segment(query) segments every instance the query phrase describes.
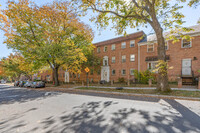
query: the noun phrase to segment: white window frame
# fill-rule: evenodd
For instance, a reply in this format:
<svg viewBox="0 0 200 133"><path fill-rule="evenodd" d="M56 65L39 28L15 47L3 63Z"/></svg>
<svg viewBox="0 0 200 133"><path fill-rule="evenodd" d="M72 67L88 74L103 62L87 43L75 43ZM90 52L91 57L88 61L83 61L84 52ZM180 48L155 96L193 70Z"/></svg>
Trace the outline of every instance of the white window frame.
<svg viewBox="0 0 200 133"><path fill-rule="evenodd" d="M130 61L133 62L135 61L135 54L130 54ZM132 60L131 56L134 56L134 60Z"/></svg>
<svg viewBox="0 0 200 133"><path fill-rule="evenodd" d="M149 61L151 62L147 62L147 66L148 70L153 71L155 69L157 68L156 67L157 61ZM151 68L150 70L149 68L149 63L151 63ZM155 65L155 68L153 68L152 67L153 65L152 64L155 63L154 67ZM156 73L157 73L157 72L156 71Z"/></svg>
<svg viewBox="0 0 200 133"><path fill-rule="evenodd" d="M104 52L107 52L108 51L108 47L106 46L104 46ZM106 51L105 49L106 47Z"/></svg>
<svg viewBox="0 0 200 133"><path fill-rule="evenodd" d="M135 47L135 40L131 40L130 43L130 47ZM132 42L134 42L134 46L131 46Z"/></svg>
<svg viewBox="0 0 200 133"><path fill-rule="evenodd" d="M126 55L122 55L122 63L125 63L126 62ZM125 58L125 61L123 61L123 56L124 58L125 56L124 60Z"/></svg>
<svg viewBox="0 0 200 133"><path fill-rule="evenodd" d="M97 53L100 53L101 50L100 47L97 47Z"/></svg>
<svg viewBox="0 0 200 133"><path fill-rule="evenodd" d="M166 46L165 44L165 50L170 50L169 49L169 45L168 41L165 42ZM167 49L166 48L167 45Z"/></svg>
<svg viewBox="0 0 200 133"><path fill-rule="evenodd" d="M117 70L113 69L112 70L112 75L114 75L116 75L116 71ZM115 71L115 73L113 74L113 70Z"/></svg>
<svg viewBox="0 0 200 133"><path fill-rule="evenodd" d="M126 42L122 42L121 44L121 48L124 49L126 48ZM124 45L123 46L123 44L124 44Z"/></svg>
<svg viewBox="0 0 200 133"><path fill-rule="evenodd" d="M181 44L181 48L191 48L192 46L192 39L190 39L190 47L183 47L183 40L184 40L186 39L182 39Z"/></svg>
<svg viewBox="0 0 200 133"><path fill-rule="evenodd" d="M147 52L154 52L154 44L152 43L153 44L148 44L147 47ZM149 46L152 45L153 45L153 51L149 51Z"/></svg>
<svg viewBox="0 0 200 133"><path fill-rule="evenodd" d="M133 75L134 75L134 70L136 69L131 68L130 71L130 75L134 76ZM133 74L131 72L133 69Z"/></svg>
<svg viewBox="0 0 200 133"><path fill-rule="evenodd" d="M114 63L116 62L116 59L114 55L111 59L111 62Z"/></svg>
<svg viewBox="0 0 200 133"><path fill-rule="evenodd" d="M116 45L114 44L111 45L111 49L113 52L116 48Z"/></svg>
<svg viewBox="0 0 200 133"><path fill-rule="evenodd" d="M121 72L122 75L126 75L126 69L122 69ZM125 74L123 74L123 70L125 70Z"/></svg>

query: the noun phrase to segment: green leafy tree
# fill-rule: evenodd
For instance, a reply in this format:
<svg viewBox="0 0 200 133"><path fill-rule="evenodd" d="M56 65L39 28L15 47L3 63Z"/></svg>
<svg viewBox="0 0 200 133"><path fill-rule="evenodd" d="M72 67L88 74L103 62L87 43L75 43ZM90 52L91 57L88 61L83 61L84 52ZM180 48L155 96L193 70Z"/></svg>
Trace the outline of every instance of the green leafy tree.
<svg viewBox="0 0 200 133"><path fill-rule="evenodd" d="M88 9L92 9L95 13L94 17L90 19L96 22L99 28L105 28L111 23L113 24L112 28L116 29L118 34L125 33L126 27L135 28L141 26L145 26L150 25L153 29L156 35L157 39L158 46L157 51L159 61L166 62L165 41L163 34L164 29L168 29L179 28L182 23L183 23L182 18L185 16L178 10L184 7L177 1L163 0L84 0L80 1L78 0L78 3L83 11L87 11ZM169 91L171 90L168 83L167 66L162 67L163 70L158 70L157 86L158 91Z"/></svg>
<svg viewBox="0 0 200 133"><path fill-rule="evenodd" d="M2 10L1 14L7 17L8 23L4 20L1 29L5 30L5 35L7 38L5 42L9 47L14 49L21 53L26 59L34 62L39 65L46 66L50 66L52 70L54 77L53 79L56 86L59 85L58 75L58 71L61 66L71 71L79 72L81 68L81 64L87 61L85 55L89 51L93 49L91 42L93 38L93 34L91 29L86 25L80 21L73 6L68 2L57 2L55 1L51 4L47 4L42 6L38 6L32 2L28 0L19 0L19 2L8 2L8 7L6 10Z"/></svg>
<svg viewBox="0 0 200 133"><path fill-rule="evenodd" d="M187 4L191 7L196 7L200 5L200 0L189 0L191 1ZM199 23L200 23L200 22L199 21Z"/></svg>

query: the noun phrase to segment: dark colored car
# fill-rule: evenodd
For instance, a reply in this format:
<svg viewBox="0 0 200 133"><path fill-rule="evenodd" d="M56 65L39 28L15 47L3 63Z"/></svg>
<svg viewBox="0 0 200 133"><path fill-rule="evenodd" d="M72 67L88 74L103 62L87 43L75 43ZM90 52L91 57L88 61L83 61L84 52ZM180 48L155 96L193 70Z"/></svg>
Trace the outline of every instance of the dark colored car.
<svg viewBox="0 0 200 133"><path fill-rule="evenodd" d="M24 84L28 81L20 81L18 86L20 87L24 87Z"/></svg>
<svg viewBox="0 0 200 133"><path fill-rule="evenodd" d="M45 82L41 81L37 81L39 82L33 82L31 85L32 88L41 88L45 87Z"/></svg>
<svg viewBox="0 0 200 133"><path fill-rule="evenodd" d="M19 82L21 81L15 81L14 86L19 86Z"/></svg>
<svg viewBox="0 0 200 133"><path fill-rule="evenodd" d="M31 81L27 81L24 85L24 87L32 87L30 86L34 83Z"/></svg>

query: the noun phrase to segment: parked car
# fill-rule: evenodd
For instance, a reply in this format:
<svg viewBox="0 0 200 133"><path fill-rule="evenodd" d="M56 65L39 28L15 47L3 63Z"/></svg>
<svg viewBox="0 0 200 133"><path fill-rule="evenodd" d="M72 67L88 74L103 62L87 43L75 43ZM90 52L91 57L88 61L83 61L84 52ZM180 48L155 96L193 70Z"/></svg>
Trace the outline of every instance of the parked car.
<svg viewBox="0 0 200 133"><path fill-rule="evenodd" d="M21 81L15 81L14 86L19 86L19 82Z"/></svg>
<svg viewBox="0 0 200 133"><path fill-rule="evenodd" d="M28 81L20 81L18 86L20 87L24 87L24 84Z"/></svg>
<svg viewBox="0 0 200 133"><path fill-rule="evenodd" d="M1 84L5 84L6 82L7 81L2 79L0 82Z"/></svg>
<svg viewBox="0 0 200 133"><path fill-rule="evenodd" d="M45 87L45 82L41 81L37 81L39 82L34 82L31 84L31 88L41 88Z"/></svg>
<svg viewBox="0 0 200 133"><path fill-rule="evenodd" d="M27 81L24 85L24 87L32 87L30 86L34 83L31 81Z"/></svg>

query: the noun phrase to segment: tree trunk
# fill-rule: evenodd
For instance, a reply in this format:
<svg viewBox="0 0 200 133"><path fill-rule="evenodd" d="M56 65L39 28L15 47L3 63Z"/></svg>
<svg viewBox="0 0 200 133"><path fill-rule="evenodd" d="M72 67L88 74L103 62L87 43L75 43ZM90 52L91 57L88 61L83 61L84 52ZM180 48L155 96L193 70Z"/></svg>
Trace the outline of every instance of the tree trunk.
<svg viewBox="0 0 200 133"><path fill-rule="evenodd" d="M158 69L157 85L157 90L160 91L166 92L170 91L170 86L169 88L168 79L167 66L168 65L164 64L163 63L164 67ZM166 62L166 55L165 46L165 42L162 32L159 32L155 35L157 35L157 41L158 45L157 49L158 59L160 61L164 61L165 64ZM160 63L162 62L157 62ZM160 65L159 67L161 67Z"/></svg>
<svg viewBox="0 0 200 133"><path fill-rule="evenodd" d="M55 67L53 70L53 78L54 84L55 86L59 86L58 73L58 67Z"/></svg>
<svg viewBox="0 0 200 133"><path fill-rule="evenodd" d="M171 90L168 83L168 75L166 61L166 55L165 44L165 40L163 36L163 29L162 29L160 24L156 18L155 18L153 22L153 26L152 26L156 34L158 46L157 49L158 59L158 63L164 62L163 63L161 68L159 65L157 80L157 89L158 91L167 92L171 91Z"/></svg>

